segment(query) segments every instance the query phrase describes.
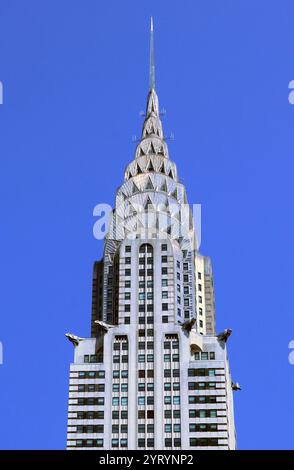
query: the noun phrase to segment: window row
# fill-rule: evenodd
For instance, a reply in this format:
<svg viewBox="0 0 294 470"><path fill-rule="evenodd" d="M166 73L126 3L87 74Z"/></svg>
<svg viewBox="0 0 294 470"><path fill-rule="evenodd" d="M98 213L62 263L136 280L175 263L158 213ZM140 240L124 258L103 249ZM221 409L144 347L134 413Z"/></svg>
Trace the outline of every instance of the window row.
<svg viewBox="0 0 294 470"><path fill-rule="evenodd" d="M172 396L174 397L169 396L165 396L164 399L164 404L168 405L169 404L180 405L180 396Z"/></svg>
<svg viewBox="0 0 294 470"><path fill-rule="evenodd" d="M218 425L215 423L200 424L190 423L189 426L189 431L192 432L217 432L218 430Z"/></svg>
<svg viewBox="0 0 294 470"><path fill-rule="evenodd" d="M215 360L215 352L213 351L211 352L196 352L194 355L194 360L206 360L210 359L211 360Z"/></svg>
<svg viewBox="0 0 294 470"><path fill-rule="evenodd" d="M174 349L179 349L179 343L176 339L175 341L164 341L164 349L171 349L171 347Z"/></svg>
<svg viewBox="0 0 294 470"><path fill-rule="evenodd" d="M142 448L149 447L154 447L154 439L152 438L148 438L147 440L143 439L140 439L139 437L138 442L138 447Z"/></svg>
<svg viewBox="0 0 294 470"><path fill-rule="evenodd" d="M147 397L141 396L143 397L138 397L138 405L142 406L146 404L149 405L153 405L154 403L154 398L153 396L149 396Z"/></svg>
<svg viewBox="0 0 294 470"><path fill-rule="evenodd" d="M120 397L113 397L112 400L112 405L115 406L119 406L120 403L121 405L122 406L127 406L128 404L128 397L124 397L118 398Z"/></svg>
<svg viewBox="0 0 294 470"><path fill-rule="evenodd" d="M105 371L103 370L99 370L101 371L79 371L78 374L78 378L105 378Z"/></svg>
<svg viewBox="0 0 294 470"><path fill-rule="evenodd" d="M128 355L114 355L113 358L113 363L120 363L120 362L124 363L128 363Z"/></svg>
<svg viewBox="0 0 294 470"><path fill-rule="evenodd" d="M104 383L102 384L79 384L78 387L78 392L103 392L105 391L105 387Z"/></svg>
<svg viewBox="0 0 294 470"><path fill-rule="evenodd" d="M147 333L147 336L153 337L154 335L154 330L152 329L147 329L147 332L141 327L138 331L138 336L141 337L145 337Z"/></svg>
<svg viewBox="0 0 294 470"><path fill-rule="evenodd" d="M76 440L76 447L99 447L99 448L103 447L103 439L85 439L83 440Z"/></svg>
<svg viewBox="0 0 294 470"><path fill-rule="evenodd" d="M122 342L115 342L113 345L113 350L120 350L120 349L124 350L128 350L128 342L124 341Z"/></svg>
<svg viewBox="0 0 294 470"><path fill-rule="evenodd" d="M165 438L164 443L165 447L172 447L172 443L174 447L181 447L181 440L180 438L176 438L172 440L171 438Z"/></svg>
<svg viewBox="0 0 294 470"><path fill-rule="evenodd" d="M124 424L123 423L120 427L118 424L114 424L113 426L112 424L112 433L117 434L120 432L123 433L127 433L128 431L128 425Z"/></svg>
<svg viewBox="0 0 294 470"><path fill-rule="evenodd" d="M194 396L189 396L189 404L207 403L216 403L216 396L212 396L208 395L204 396L196 396L192 395Z"/></svg>
<svg viewBox="0 0 294 470"><path fill-rule="evenodd" d="M82 425L78 425L76 428L76 433L80 434L83 433L87 433L91 434L98 433L103 433L104 431L104 425L88 425L84 426Z"/></svg>
<svg viewBox="0 0 294 470"><path fill-rule="evenodd" d="M188 371L188 375L189 377L196 376L216 376L216 370L214 369L195 368L194 368L189 368Z"/></svg>
<svg viewBox="0 0 294 470"><path fill-rule="evenodd" d="M102 363L103 361L103 355L101 354L96 354L94 355L84 355L84 363Z"/></svg>
<svg viewBox="0 0 294 470"><path fill-rule="evenodd" d="M216 383L214 382L189 382L188 385L188 389L191 390L203 390L216 389Z"/></svg>
<svg viewBox="0 0 294 470"><path fill-rule="evenodd" d="M112 447L125 447L126 449L127 445L127 439L120 439L120 442L119 439L112 439Z"/></svg>
<svg viewBox="0 0 294 470"><path fill-rule="evenodd" d="M218 439L216 438L190 438L190 446L193 447L207 447L218 446Z"/></svg>
<svg viewBox="0 0 294 470"><path fill-rule="evenodd" d="M217 410L202 410L190 409L189 412L189 417L192 418L216 418L217 416Z"/></svg>
<svg viewBox="0 0 294 470"><path fill-rule="evenodd" d="M104 411L78 411L77 414L77 419L104 419Z"/></svg>
<svg viewBox="0 0 294 470"><path fill-rule="evenodd" d="M147 341L145 344L145 341L139 341L138 344L138 349L141 350L149 349L153 350L154 348L154 342L152 341Z"/></svg>
<svg viewBox="0 0 294 470"><path fill-rule="evenodd" d="M141 391L142 392L146 390L149 391L154 391L154 383L152 382L145 384L145 382L141 382L143 383L138 383L138 391Z"/></svg>
<svg viewBox="0 0 294 470"><path fill-rule="evenodd" d="M171 424L165 424L164 429L165 433L171 433L173 429L173 432L178 433L176 432L180 433L181 431L181 425L178 423L173 425Z"/></svg>
<svg viewBox="0 0 294 470"><path fill-rule="evenodd" d="M128 378L128 370L124 370L120 371L113 371L113 378L120 378L118 377L124 378Z"/></svg>
<svg viewBox="0 0 294 470"><path fill-rule="evenodd" d="M175 362L179 362L179 354L164 354L164 362L171 362L171 361Z"/></svg>
<svg viewBox="0 0 294 470"><path fill-rule="evenodd" d="M154 424L150 424L144 425L146 424L138 424L138 433L140 433L141 434L146 432L147 430L147 433L154 433Z"/></svg>
<svg viewBox="0 0 294 470"><path fill-rule="evenodd" d="M121 392L127 392L128 390L128 385L127 383L125 384L121 384L121 386L118 385L120 384L113 384L113 391L115 392L119 392L121 389Z"/></svg>
<svg viewBox="0 0 294 470"><path fill-rule="evenodd" d="M85 398L78 398L77 400L77 404L80 405L86 405L90 406L99 405L104 405L104 397L91 397L87 398L83 397Z"/></svg>

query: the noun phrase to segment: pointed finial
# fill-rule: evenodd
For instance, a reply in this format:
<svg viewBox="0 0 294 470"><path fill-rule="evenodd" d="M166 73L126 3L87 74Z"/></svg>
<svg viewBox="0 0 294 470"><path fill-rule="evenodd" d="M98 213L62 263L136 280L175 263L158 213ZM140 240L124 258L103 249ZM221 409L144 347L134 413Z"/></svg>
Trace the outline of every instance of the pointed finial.
<svg viewBox="0 0 294 470"><path fill-rule="evenodd" d="M150 61L149 80L149 88L150 90L155 89L155 73L154 54L154 36L153 21L153 17L151 17L150 34Z"/></svg>

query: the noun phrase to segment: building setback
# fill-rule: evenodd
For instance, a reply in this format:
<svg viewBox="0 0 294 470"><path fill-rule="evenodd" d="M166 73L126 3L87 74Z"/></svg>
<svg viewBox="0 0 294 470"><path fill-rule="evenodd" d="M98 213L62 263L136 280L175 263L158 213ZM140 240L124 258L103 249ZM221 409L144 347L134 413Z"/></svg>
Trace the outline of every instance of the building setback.
<svg viewBox="0 0 294 470"><path fill-rule="evenodd" d="M238 389L238 385L232 384L226 350L226 342L232 330L216 335L213 279L210 259L199 253L192 211L188 205L185 187L178 178L176 165L169 159L167 143L164 138L155 85L155 73L153 47L153 26L151 22L150 81L144 124L141 138L137 145L134 159L126 168L123 183L116 193L115 206L104 243L104 258L94 263L92 294L91 338L80 338L70 334L66 335L74 345L74 361L70 367L67 449L74 449L210 449L236 449L232 389Z"/></svg>

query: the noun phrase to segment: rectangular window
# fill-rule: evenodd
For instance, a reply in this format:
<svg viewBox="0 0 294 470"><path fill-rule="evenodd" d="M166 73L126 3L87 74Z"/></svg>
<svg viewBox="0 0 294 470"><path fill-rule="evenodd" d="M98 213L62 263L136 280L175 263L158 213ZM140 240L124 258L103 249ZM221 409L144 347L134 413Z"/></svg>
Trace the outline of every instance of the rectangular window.
<svg viewBox="0 0 294 470"><path fill-rule="evenodd" d="M167 251L167 244L162 244L161 247L162 252L163 251Z"/></svg>
<svg viewBox="0 0 294 470"><path fill-rule="evenodd" d="M200 284L198 284L198 290L201 291L202 291L202 285Z"/></svg>
<svg viewBox="0 0 294 470"><path fill-rule="evenodd" d="M162 279L162 287L167 287L168 285L168 279Z"/></svg>
<svg viewBox="0 0 294 470"><path fill-rule="evenodd" d="M165 424L165 432L167 433L171 433L172 432L172 428L171 424Z"/></svg>
<svg viewBox="0 0 294 470"><path fill-rule="evenodd" d="M125 251L126 253L130 253L131 251L131 246L127 245L125 247Z"/></svg>
<svg viewBox="0 0 294 470"><path fill-rule="evenodd" d="M162 303L162 311L168 311L168 303Z"/></svg>
<svg viewBox="0 0 294 470"><path fill-rule="evenodd" d="M171 404L171 396L165 396L164 399L164 404Z"/></svg>
<svg viewBox="0 0 294 470"><path fill-rule="evenodd" d="M145 433L145 424L138 424L138 431L139 435L141 433Z"/></svg>
<svg viewBox="0 0 294 470"><path fill-rule="evenodd" d="M210 352L210 360L215 360L215 352Z"/></svg>
<svg viewBox="0 0 294 470"><path fill-rule="evenodd" d="M164 416L166 419L170 419L172 417L172 413L171 410L165 410L164 412Z"/></svg>
<svg viewBox="0 0 294 470"><path fill-rule="evenodd" d="M126 369L125 371L121 371L121 377L124 378L128 378L128 372Z"/></svg>
<svg viewBox="0 0 294 470"><path fill-rule="evenodd" d="M198 272L198 279L201 279L201 272Z"/></svg>
<svg viewBox="0 0 294 470"><path fill-rule="evenodd" d="M145 439L138 439L138 447L145 447Z"/></svg>
<svg viewBox="0 0 294 470"><path fill-rule="evenodd" d="M130 276L131 274L131 269L127 268L126 270L125 268L125 276Z"/></svg>
<svg viewBox="0 0 294 470"><path fill-rule="evenodd" d="M179 405L180 403L180 396L174 396L173 399L173 404L175 405Z"/></svg>
<svg viewBox="0 0 294 470"><path fill-rule="evenodd" d="M119 398L117 397L113 397L112 400L112 405L114 406L118 406L119 404Z"/></svg>
<svg viewBox="0 0 294 470"><path fill-rule="evenodd" d="M174 432L178 433L181 432L181 428L180 424L174 424Z"/></svg>
<svg viewBox="0 0 294 470"><path fill-rule="evenodd" d="M124 310L126 312L130 312L131 311L131 307L130 304L126 304Z"/></svg>
<svg viewBox="0 0 294 470"><path fill-rule="evenodd" d="M171 389L171 383L170 382L166 382L165 384L164 382L164 390L166 391L170 391Z"/></svg>
<svg viewBox="0 0 294 470"><path fill-rule="evenodd" d="M131 293L129 292L125 292L125 300L130 300L131 298Z"/></svg>
<svg viewBox="0 0 294 470"><path fill-rule="evenodd" d="M166 275L167 273L167 267L162 267L161 271L162 273L162 275Z"/></svg>
<svg viewBox="0 0 294 470"><path fill-rule="evenodd" d="M162 291L162 298L164 299L168 298L168 291Z"/></svg>
<svg viewBox="0 0 294 470"><path fill-rule="evenodd" d="M128 398L126 397L122 397L121 400L121 405L123 406L127 406L128 404Z"/></svg>
<svg viewBox="0 0 294 470"><path fill-rule="evenodd" d="M125 264L131 264L131 258L130 257L126 257L125 260Z"/></svg>
<svg viewBox="0 0 294 470"><path fill-rule="evenodd" d="M167 256L165 255L161 257L161 261L162 263L166 263L167 261Z"/></svg>
<svg viewBox="0 0 294 470"><path fill-rule="evenodd" d="M145 405L145 397L138 397L138 405Z"/></svg>
<svg viewBox="0 0 294 470"><path fill-rule="evenodd" d="M168 323L168 316L162 316L162 323Z"/></svg>
<svg viewBox="0 0 294 470"><path fill-rule="evenodd" d="M119 447L119 439L112 439L112 447Z"/></svg>
<svg viewBox="0 0 294 470"><path fill-rule="evenodd" d="M130 324L130 317L125 317L124 320L124 324Z"/></svg>
<svg viewBox="0 0 294 470"><path fill-rule="evenodd" d="M206 352L201 352L201 360L208 360L208 353Z"/></svg>

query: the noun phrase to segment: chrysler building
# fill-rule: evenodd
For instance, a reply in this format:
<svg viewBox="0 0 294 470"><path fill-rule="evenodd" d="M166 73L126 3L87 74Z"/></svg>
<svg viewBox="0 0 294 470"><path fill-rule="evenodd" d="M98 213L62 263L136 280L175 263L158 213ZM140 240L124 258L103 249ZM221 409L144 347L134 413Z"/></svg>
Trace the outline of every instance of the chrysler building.
<svg viewBox="0 0 294 470"><path fill-rule="evenodd" d="M233 405L233 391L239 389L239 385L232 383L227 355L227 340L231 333L230 329L216 334L213 277L210 259L199 252L195 223L192 210L189 206L185 187L179 179L175 163L170 159L167 143L164 136L155 84L153 25L151 19L149 88L141 138L137 143L134 158L126 167L124 179L115 196L115 207L112 212L104 242L104 258L94 263L92 295L91 338L81 338L72 334L66 335L74 347L74 360L70 367L67 449L122 449L163 450L236 449Z"/></svg>

